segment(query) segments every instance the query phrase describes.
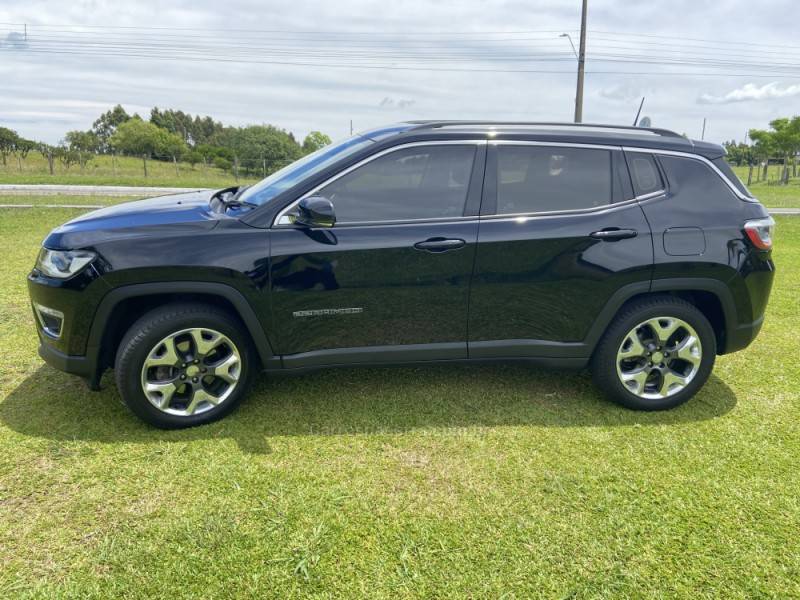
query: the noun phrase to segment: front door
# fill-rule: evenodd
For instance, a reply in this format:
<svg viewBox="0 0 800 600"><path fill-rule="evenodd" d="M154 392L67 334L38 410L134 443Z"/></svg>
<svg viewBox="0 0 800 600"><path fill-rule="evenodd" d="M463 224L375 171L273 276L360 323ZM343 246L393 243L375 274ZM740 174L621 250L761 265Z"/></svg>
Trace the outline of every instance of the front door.
<svg viewBox="0 0 800 600"><path fill-rule="evenodd" d="M338 222L330 229L277 224L271 231L270 270L271 302L280 351L286 367L367 362L393 362L466 358L468 296L477 238L479 205L485 158L485 145L463 143L417 143L382 152L333 178L313 193L331 200Z"/></svg>
<svg viewBox="0 0 800 600"><path fill-rule="evenodd" d="M469 357L478 358L517 356L560 357L587 356L582 342L610 297L623 286L632 283L650 284L653 252L650 228L638 203L632 197L631 184L620 149L500 141L490 145L487 163L487 182L470 304L469 337Z"/></svg>

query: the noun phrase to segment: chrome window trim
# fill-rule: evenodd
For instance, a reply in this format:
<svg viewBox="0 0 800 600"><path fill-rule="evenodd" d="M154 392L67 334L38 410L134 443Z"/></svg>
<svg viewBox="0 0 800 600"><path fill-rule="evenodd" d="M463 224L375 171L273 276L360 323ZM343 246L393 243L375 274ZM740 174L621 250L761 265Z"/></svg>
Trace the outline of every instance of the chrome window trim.
<svg viewBox="0 0 800 600"><path fill-rule="evenodd" d="M701 162L710 167L738 198L744 201L758 203L759 201L755 198L747 196L741 192L739 190L712 161L698 154L677 151L658 149L652 149L632 147L623 147L624 152L635 152L659 155L673 156L691 159Z"/></svg>
<svg viewBox="0 0 800 600"><path fill-rule="evenodd" d="M606 145L586 143L560 142L525 140L493 140L488 140L489 145L527 145L534 146L555 147L578 148L592 149L612 151L619 151L624 148L620 145Z"/></svg>
<svg viewBox="0 0 800 600"><path fill-rule="evenodd" d="M636 203L638 199L634 198L622 201L589 208L577 209L568 209L556 211L545 211L521 213L508 213L489 215L482 215L480 220L503 220L501 219L515 220L533 218L568 216L579 214L592 214L600 212L614 210L620 207L625 207Z"/></svg>
<svg viewBox="0 0 800 600"><path fill-rule="evenodd" d="M643 194L634 198L634 200L640 201L649 199L657 197L666 194L666 190L662 189L656 191Z"/></svg>
<svg viewBox="0 0 800 600"><path fill-rule="evenodd" d="M471 145L478 146L487 144L487 140L467 139L463 140L432 140L416 142L411 142L387 148L364 159L329 178L311 190L295 200L278 213L272 224L272 228L291 228L294 223L288 222L287 214L305 198L312 196L319 190L360 167L374 160L390 153L412 147L440 145ZM471 216L467 217L463 216L456 217L444 217L378 221L363 221L337 222L334 227L389 224L395 224L421 222L444 222L476 218ZM286 217L285 223L280 221Z"/></svg>

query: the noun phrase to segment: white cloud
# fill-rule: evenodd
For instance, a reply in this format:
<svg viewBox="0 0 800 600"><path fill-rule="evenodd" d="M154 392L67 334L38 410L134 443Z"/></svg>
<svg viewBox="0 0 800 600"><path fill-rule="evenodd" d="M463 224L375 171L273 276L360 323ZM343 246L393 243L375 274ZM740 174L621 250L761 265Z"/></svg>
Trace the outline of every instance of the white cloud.
<svg viewBox="0 0 800 600"><path fill-rule="evenodd" d="M760 86L750 83L748 83L721 96L705 93L699 96L698 101L699 104L726 104L749 101L759 101L785 98L800 95L800 84L783 86L776 82L772 82Z"/></svg>
<svg viewBox="0 0 800 600"><path fill-rule="evenodd" d="M379 107L384 108L394 108L405 109L410 107L415 104L415 100L401 98L396 100L390 97L384 97L379 104Z"/></svg>

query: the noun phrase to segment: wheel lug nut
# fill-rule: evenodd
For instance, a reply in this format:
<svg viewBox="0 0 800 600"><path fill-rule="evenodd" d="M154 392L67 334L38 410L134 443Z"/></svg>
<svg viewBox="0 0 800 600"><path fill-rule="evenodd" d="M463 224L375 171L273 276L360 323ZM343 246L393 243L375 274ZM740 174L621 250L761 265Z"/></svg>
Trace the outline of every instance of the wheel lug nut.
<svg viewBox="0 0 800 600"><path fill-rule="evenodd" d="M197 383L198 382L198 378L197 377L193 377L192 380L193 383Z"/></svg>

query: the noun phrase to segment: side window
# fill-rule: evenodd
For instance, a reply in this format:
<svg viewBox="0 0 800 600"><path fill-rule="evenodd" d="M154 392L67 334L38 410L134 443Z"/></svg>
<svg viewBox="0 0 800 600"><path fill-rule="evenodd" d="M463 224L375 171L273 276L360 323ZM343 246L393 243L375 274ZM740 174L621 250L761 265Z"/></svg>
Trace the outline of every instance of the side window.
<svg viewBox="0 0 800 600"><path fill-rule="evenodd" d="M497 214L507 214L582 209L606 205L611 202L612 182L611 152L607 150L510 144L497 146Z"/></svg>
<svg viewBox="0 0 800 600"><path fill-rule="evenodd" d="M337 219L339 223L458 217L463 215L469 182L476 150L472 145L443 145L415 146L395 151L375 159L332 182L317 192L333 203Z"/></svg>
<svg viewBox="0 0 800 600"><path fill-rule="evenodd" d="M639 196L663 190L664 186L658 168L652 155L643 153L632 152L626 154L630 170L635 196Z"/></svg>
<svg viewBox="0 0 800 600"><path fill-rule="evenodd" d="M670 191L679 195L684 194L691 198L703 202L705 206L724 206L732 199L736 198L733 192L717 173L701 161L689 158L668 156L658 157L670 185Z"/></svg>

